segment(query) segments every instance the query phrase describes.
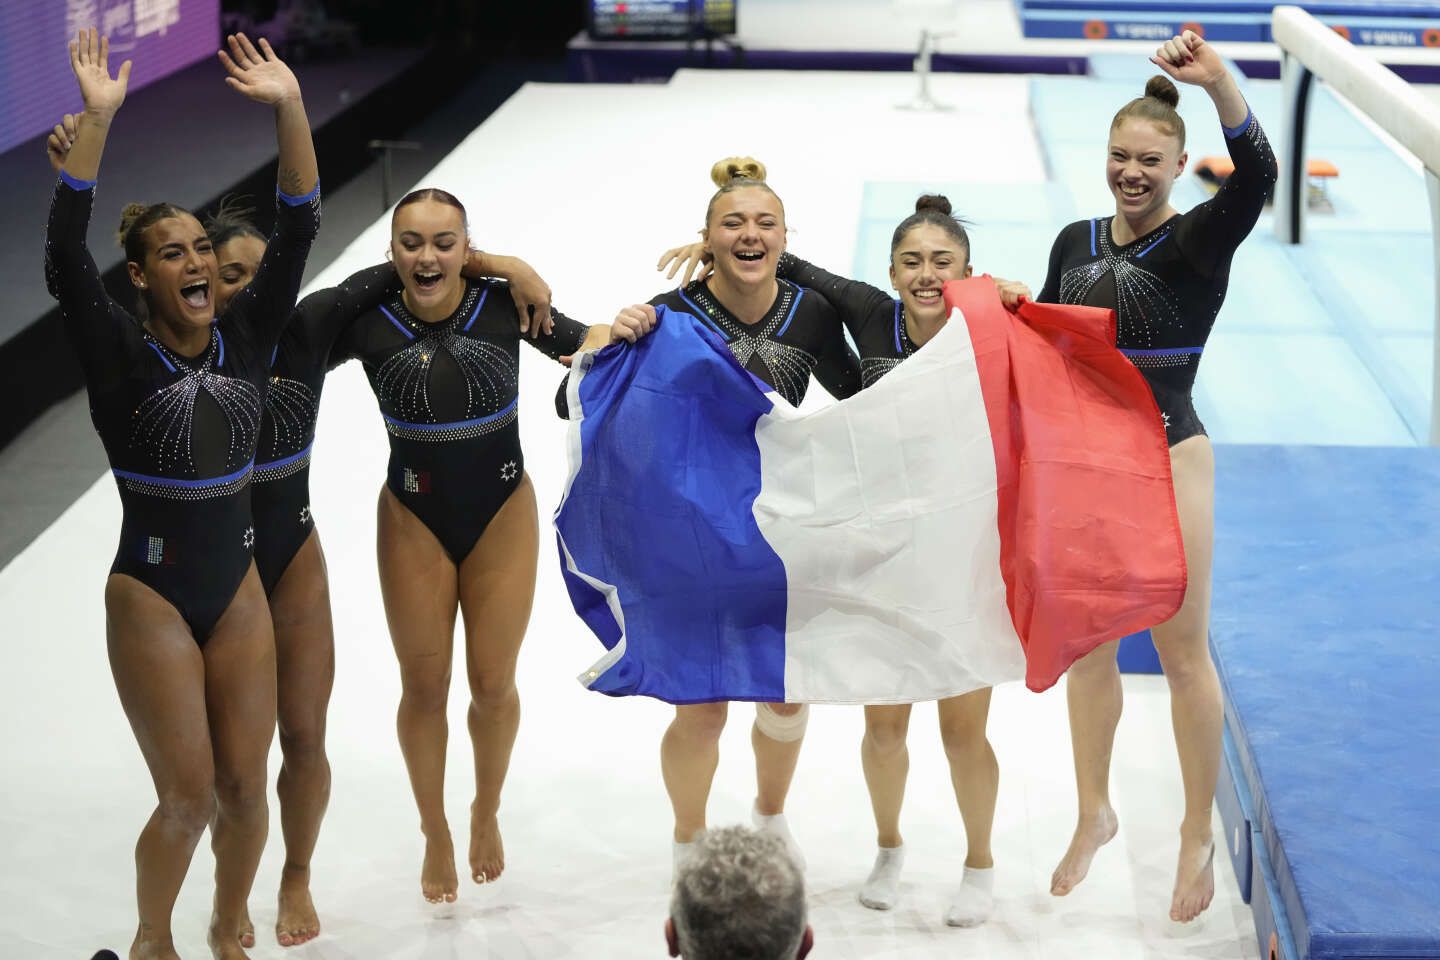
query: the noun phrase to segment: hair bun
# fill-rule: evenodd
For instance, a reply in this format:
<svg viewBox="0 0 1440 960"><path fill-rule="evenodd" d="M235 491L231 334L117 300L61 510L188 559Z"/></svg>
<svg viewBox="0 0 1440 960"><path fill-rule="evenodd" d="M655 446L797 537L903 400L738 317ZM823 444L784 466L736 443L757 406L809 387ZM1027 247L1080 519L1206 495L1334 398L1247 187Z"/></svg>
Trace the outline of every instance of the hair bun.
<svg viewBox="0 0 1440 960"><path fill-rule="evenodd" d="M920 213L928 210L932 210L947 216L952 215L953 211L951 202L943 195L923 195L915 202L915 212Z"/></svg>
<svg viewBox="0 0 1440 960"><path fill-rule="evenodd" d="M749 180L764 183L766 179L766 169L763 164L751 157L728 157L714 164L711 170L711 179L717 187L724 187L738 179Z"/></svg>
<svg viewBox="0 0 1440 960"><path fill-rule="evenodd" d="M132 202L127 204L122 208L120 222L117 234L117 242L120 246L124 246L127 235L134 224L148 210L148 204Z"/></svg>
<svg viewBox="0 0 1440 960"><path fill-rule="evenodd" d="M1180 96L1178 89L1170 79L1163 75L1155 75L1148 80L1145 89L1145 97L1153 98L1161 101L1172 108L1178 107Z"/></svg>

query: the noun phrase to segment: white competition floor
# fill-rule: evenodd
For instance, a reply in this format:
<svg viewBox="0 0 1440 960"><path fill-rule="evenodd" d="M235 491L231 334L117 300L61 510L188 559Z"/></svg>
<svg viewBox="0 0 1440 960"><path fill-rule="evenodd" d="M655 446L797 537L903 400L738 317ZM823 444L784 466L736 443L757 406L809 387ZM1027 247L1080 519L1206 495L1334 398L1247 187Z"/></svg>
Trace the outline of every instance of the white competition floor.
<svg viewBox="0 0 1440 960"><path fill-rule="evenodd" d="M503 881L485 890L466 885L448 917L419 898L420 834L392 725L399 687L381 610L374 563L374 499L382 480L386 440L360 368L340 369L327 385L315 456L312 499L330 563L339 660L329 737L335 789L313 873L325 934L288 955L305 958L525 958L662 956L669 872L669 810L658 772L658 740L671 711L657 702L611 700L583 691L573 678L600 650L570 611L549 546L542 550L535 614L519 666L524 715L501 816L509 865ZM913 93L913 78L901 75L683 73L666 87L526 86L426 178L465 200L478 245L527 257L551 282L559 308L592 323L667 286L651 269L660 249L690 238L702 220L712 160L744 152L764 159L787 208L795 248L842 271L853 262L865 183L932 182L1046 190L1046 171L1028 113L1028 77L939 76L935 92L961 109L944 119L891 109ZM1050 872L1069 840L1074 802L1062 688L1038 697L1013 686L997 692L990 729L1003 770L995 839L999 909L986 927L960 932L940 922L946 895L959 877L964 847L930 707L918 707L911 735L912 771L904 826L910 849L902 907L886 915L862 909L854 897L873 856L873 828L858 761L859 709L816 708L788 810L806 853L818 957L1224 958L1257 956L1250 916L1221 857L1216 901L1201 923L1182 930L1167 920L1181 794L1162 679L1130 677L1113 778L1122 829L1078 891L1062 901L1047 895ZM154 801L149 781L108 677L101 592L119 527L118 497L105 476L0 576L8 669L0 675L0 723L9 734L0 750L6 781L0 808L0 957L73 960L106 945L124 953L134 929L132 844ZM527 350L522 389L524 447L544 513L554 506L564 471L561 423L550 412L559 367ZM734 709L710 810L716 825L744 818L753 792L747 708ZM212 860L202 848L176 910L177 942L184 957L203 956ZM453 691L449 811L463 852L471 787L462 682ZM270 930L282 850L272 806L272 833L251 905L260 936L252 957L281 957ZM318 282L330 283L382 256L389 230L382 221L363 233ZM1050 235L1041 230L1029 279L1038 286Z"/></svg>

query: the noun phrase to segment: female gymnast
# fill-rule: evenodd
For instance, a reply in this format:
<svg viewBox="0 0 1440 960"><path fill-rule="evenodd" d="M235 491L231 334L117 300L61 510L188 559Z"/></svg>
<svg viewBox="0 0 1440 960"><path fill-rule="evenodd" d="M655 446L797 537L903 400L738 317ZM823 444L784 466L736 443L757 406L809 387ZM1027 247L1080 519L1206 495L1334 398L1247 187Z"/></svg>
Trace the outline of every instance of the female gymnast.
<svg viewBox="0 0 1440 960"><path fill-rule="evenodd" d="M213 247L196 218L170 203L128 206L121 230L131 280L140 292L141 325L111 307L84 239L109 124L124 101L131 65L127 60L112 79L108 67L108 41L91 28L69 47L85 106L78 137L64 162L52 204L46 247L47 282L60 301L68 335L79 354L95 423L118 483L123 510L120 543L105 592L109 657L118 692L154 781L158 803L136 846L139 922L130 957L176 957L170 926L174 902L200 836L209 823L218 868L209 943L216 958L241 957L245 904L267 833L266 766L276 707L274 642L264 592L252 561L254 534L248 496L269 358L291 311L319 217L318 175L310 131L296 78L262 39L258 49L243 35L230 37L219 55L233 89L275 110L279 156L277 226L254 283L217 318L213 301L218 272Z"/></svg>
<svg viewBox="0 0 1440 960"><path fill-rule="evenodd" d="M893 234L889 273L897 298L876 287L835 275L785 252L779 259L778 274L820 294L835 307L859 350L864 387L872 385L935 336L949 318L942 291L945 282L971 276L969 235L944 196L928 195L917 199L915 212L897 225ZM938 701L939 724L956 798L965 827L968 847L961 886L944 914L947 925L967 927L984 923L993 910L993 860L990 844L998 787L998 763L985 732L992 692L987 688ZM899 879L905 853L899 822L909 764L906 741L912 704L866 705L861 758L876 824L878 848L874 866L858 896L862 905L885 911L898 903ZM690 274L708 267L702 244L692 244L665 252L658 267ZM995 281L1009 303L1030 293L1022 284L999 280Z"/></svg>
<svg viewBox="0 0 1440 960"><path fill-rule="evenodd" d="M457 609L463 616L476 792L471 811L469 866L475 883L497 880L505 863L497 813L520 717L514 667L532 607L538 555L538 521L534 490L524 468L517 419L520 330L503 282L467 280L462 274L469 249L469 229L461 201L443 190L422 189L405 196L393 210L391 252L403 291L374 310L365 312L342 332L328 355L332 366L352 357L362 360L390 436L390 464L378 506L378 549L382 595L403 685L396 724L426 842L421 878L422 893L430 902L455 901L458 890L453 844L444 809L443 788L448 727L446 714ZM557 313L552 326L530 342L555 360L620 339L632 341L652 329L644 320L589 327Z"/></svg>
<svg viewBox="0 0 1440 960"><path fill-rule="evenodd" d="M1184 123L1175 110L1179 95L1173 83L1158 74L1147 83L1145 95L1121 107L1110 126L1106 178L1115 199L1115 215L1076 222L1063 229L1054 244L1040 301L1108 307L1117 310L1118 344L1146 377L1163 416L1169 440L1175 493L1188 570L1188 589L1180 612L1151 631L1171 692L1172 718L1186 799L1170 916L1175 921L1190 922L1209 906L1214 890L1211 814L1219 763L1223 717L1218 680L1208 649L1213 523L1214 462L1212 448L1193 406L1191 392L1202 350L1224 300L1233 254L1257 221L1278 169L1266 137L1218 54L1195 33L1188 31L1163 45L1151 60L1173 79L1203 88L1215 105L1236 168L1215 197L1180 215L1170 203L1171 188L1186 164ZM1063 897L1084 878L1095 852L1115 835L1119 824L1108 794L1110 757L1123 699L1114 641L1099 648L1070 668L1067 689L1079 808L1074 838L1052 877L1052 893Z"/></svg>
<svg viewBox="0 0 1440 960"><path fill-rule="evenodd" d="M310 894L310 863L329 796L330 770L324 747L326 715L334 674L334 643L327 570L311 509L308 476L318 408L333 339L360 313L374 309L401 289L393 265L384 263L354 274L338 286L310 294L298 304L273 355L260 432L252 493L252 511L256 532L255 561L269 600L275 635L278 670L278 723L282 760L277 786L286 855L279 891L276 933L281 946L299 945L320 934L319 919ZM224 204L205 224L218 258L217 310L251 282L266 251L265 239L238 207ZM536 333L549 321L549 289L523 261L475 252L465 272L507 278L520 315L528 320L534 308Z"/></svg>
<svg viewBox="0 0 1440 960"><path fill-rule="evenodd" d="M765 167L749 157L720 160L711 171L718 189L709 202L701 244L714 274L621 311L620 318L653 324L655 305L694 315L719 331L739 363L795 406L802 403L812 374L838 400L855 394L861 386L860 366L846 344L835 311L824 299L776 275L777 264L785 250L786 232L783 203L765 181ZM706 824L706 805L719 757L718 742L728 716L727 702L679 705L661 744L662 772L674 811L674 865L687 856ZM757 791L752 816L757 828L780 835L803 870L804 859L784 817L784 805L797 763L809 713L806 705L759 703L751 738L756 760Z"/></svg>
<svg viewBox="0 0 1440 960"><path fill-rule="evenodd" d="M299 945L319 935L319 920L310 893L310 862L329 795L330 771L324 748L325 720L334 674L334 648L327 571L309 503L308 472L318 407L332 340L358 313L374 308L401 288L392 264L386 263L356 273L336 287L314 292L296 306L272 358L251 493L256 539L253 556L269 601L275 634L278 666L278 712L282 765L277 785L287 855L278 896L277 939L282 946ZM250 219L247 207L228 200L204 223L219 263L215 302L217 315L254 278L266 249L266 238ZM495 277L507 280L523 332L531 328L536 336L550 326L550 288L523 260L472 250L463 273L474 278ZM77 117L66 114L48 138L46 151L58 172L78 134ZM253 946L253 927L247 918L242 927L242 946Z"/></svg>

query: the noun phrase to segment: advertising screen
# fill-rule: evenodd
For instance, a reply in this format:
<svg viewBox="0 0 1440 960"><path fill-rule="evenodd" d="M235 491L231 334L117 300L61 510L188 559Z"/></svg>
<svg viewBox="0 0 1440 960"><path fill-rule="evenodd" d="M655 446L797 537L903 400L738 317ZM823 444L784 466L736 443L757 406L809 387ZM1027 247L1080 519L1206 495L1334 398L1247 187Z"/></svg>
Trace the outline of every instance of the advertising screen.
<svg viewBox="0 0 1440 960"><path fill-rule="evenodd" d="M670 40L705 35L729 36L737 32L737 0L593 0L589 3L590 37L599 40Z"/></svg>
<svg viewBox="0 0 1440 960"><path fill-rule="evenodd" d="M129 87L131 92L206 57L213 57L219 43L220 0L0 0L0 153L47 130L63 113L80 111L81 100L69 66L67 44L82 27L95 26L111 38L110 66L113 73L126 58L134 60Z"/></svg>

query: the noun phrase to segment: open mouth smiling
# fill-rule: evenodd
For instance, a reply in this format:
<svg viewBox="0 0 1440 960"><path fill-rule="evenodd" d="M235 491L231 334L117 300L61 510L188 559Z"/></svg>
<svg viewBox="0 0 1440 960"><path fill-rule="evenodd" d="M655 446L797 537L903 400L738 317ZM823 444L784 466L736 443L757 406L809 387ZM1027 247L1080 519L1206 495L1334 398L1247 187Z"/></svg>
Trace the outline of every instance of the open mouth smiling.
<svg viewBox="0 0 1440 960"><path fill-rule="evenodd" d="M180 292L183 300L192 308L200 309L210 306L210 286L207 280L191 282L181 287Z"/></svg>

